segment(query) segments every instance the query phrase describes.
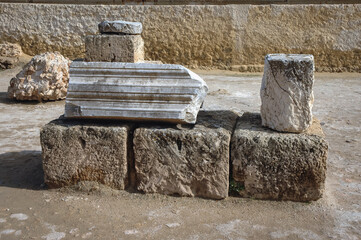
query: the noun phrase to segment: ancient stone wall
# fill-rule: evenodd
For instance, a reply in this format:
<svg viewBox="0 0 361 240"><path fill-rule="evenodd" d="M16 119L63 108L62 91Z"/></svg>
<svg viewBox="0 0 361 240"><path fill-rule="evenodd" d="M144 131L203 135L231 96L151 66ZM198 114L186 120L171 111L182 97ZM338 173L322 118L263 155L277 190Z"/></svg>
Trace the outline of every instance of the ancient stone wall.
<svg viewBox="0 0 361 240"><path fill-rule="evenodd" d="M0 42L7 41L20 44L26 54L34 55L48 51L58 51L71 59L85 57L85 36L98 33L97 24L103 20L121 20L138 21L143 23L143 31L142 36L145 43L145 59L150 60L160 60L165 63L177 63L193 68L209 68L230 69L234 66L263 64L264 56L269 53L309 53L315 56L316 70L325 71L361 71L361 4L339 5L195 5L182 6L166 5L161 6L151 5L142 6L118 5L110 5L32 4L0 3Z"/></svg>
<svg viewBox="0 0 361 240"><path fill-rule="evenodd" d="M359 0L0 0L0 2L19 3L40 3L63 4L97 4L120 5L183 5L187 4L190 5L211 4L215 5L234 4L348 4L359 3Z"/></svg>

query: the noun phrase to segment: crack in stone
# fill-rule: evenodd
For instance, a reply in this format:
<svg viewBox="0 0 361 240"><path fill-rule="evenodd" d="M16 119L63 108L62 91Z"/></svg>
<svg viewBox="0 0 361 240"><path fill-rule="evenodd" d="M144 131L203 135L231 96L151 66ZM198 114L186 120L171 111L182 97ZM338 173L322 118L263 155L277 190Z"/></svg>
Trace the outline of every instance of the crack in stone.
<svg viewBox="0 0 361 240"><path fill-rule="evenodd" d="M271 70L271 72L273 76L275 81L279 88L289 95L291 99L298 109L302 110L297 102L289 92L283 88L281 86L277 80L277 79L274 72L272 65L267 58L267 62L269 63Z"/></svg>

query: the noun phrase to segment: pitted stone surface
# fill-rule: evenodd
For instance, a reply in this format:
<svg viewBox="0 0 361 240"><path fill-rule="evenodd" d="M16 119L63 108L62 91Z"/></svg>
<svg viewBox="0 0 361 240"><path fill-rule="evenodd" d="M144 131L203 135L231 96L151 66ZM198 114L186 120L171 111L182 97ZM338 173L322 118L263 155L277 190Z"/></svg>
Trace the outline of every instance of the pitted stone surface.
<svg viewBox="0 0 361 240"><path fill-rule="evenodd" d="M142 37L139 35L90 35L85 38L86 54L85 60L91 62L139 62L144 61L144 43Z"/></svg>
<svg viewBox="0 0 361 240"><path fill-rule="evenodd" d="M195 196L214 199L221 199L228 196L229 178L229 147L232 131L238 115L232 112L226 111L200 111L197 123L192 129L186 127L179 129L167 125L141 127L135 130L133 142L134 146L135 164L138 190L148 193L158 193L171 195L190 196Z"/></svg>
<svg viewBox="0 0 361 240"><path fill-rule="evenodd" d="M6 42L0 44L0 69L9 69L14 67L16 63L20 62L19 61L19 57L22 53L21 47L17 44L15 44Z"/></svg>
<svg viewBox="0 0 361 240"><path fill-rule="evenodd" d="M14 98L18 100L35 100L39 101L48 100L60 100L65 98L66 96L69 79L69 66L71 62L69 59L65 58L58 52L52 53L49 52L33 57L30 62L25 65L22 71L19 72L15 77L11 79L8 89L8 94L9 98Z"/></svg>
<svg viewBox="0 0 361 240"><path fill-rule="evenodd" d="M250 197L258 199L288 200L295 201L309 201L319 199L323 194L326 175L326 165L328 145L324 139L322 130L319 122L315 119L312 125L306 133L299 134L291 133L281 133L261 127L261 118L259 114L245 113L238 121L231 142L231 158L233 179L240 184L240 190L239 194L243 197Z"/></svg>
<svg viewBox="0 0 361 240"><path fill-rule="evenodd" d="M177 123L195 123L199 109L205 98L208 90L206 83L196 74L180 65L140 63L80 62L73 62L70 71L71 75L65 109L65 117L72 118L113 118L129 120L142 120L161 121Z"/></svg>
<svg viewBox="0 0 361 240"><path fill-rule="evenodd" d="M261 108L262 125L278 131L287 132L305 132L312 122L312 109L314 98L313 93L314 73L314 61L312 55L280 54L270 54L265 57L264 75L262 80L261 93L261 99L262 103Z"/></svg>
<svg viewBox="0 0 361 240"><path fill-rule="evenodd" d="M99 32L103 34L106 33L116 33L125 34L138 35L142 33L142 23L138 22L118 21L120 20L116 21L105 21L101 22L98 26L99 28Z"/></svg>
<svg viewBox="0 0 361 240"><path fill-rule="evenodd" d="M104 121L100 122L90 121L78 121L62 119L58 119L51 122L43 127L40 134L43 160L43 166L45 182L50 188L72 185L81 181L95 181L114 188L123 189L128 185L128 163L127 156L128 152L127 147L128 135L130 127L127 125L113 123Z"/></svg>
<svg viewBox="0 0 361 240"><path fill-rule="evenodd" d="M21 47L17 44L5 42L0 44L0 56L5 57L19 57L22 53Z"/></svg>

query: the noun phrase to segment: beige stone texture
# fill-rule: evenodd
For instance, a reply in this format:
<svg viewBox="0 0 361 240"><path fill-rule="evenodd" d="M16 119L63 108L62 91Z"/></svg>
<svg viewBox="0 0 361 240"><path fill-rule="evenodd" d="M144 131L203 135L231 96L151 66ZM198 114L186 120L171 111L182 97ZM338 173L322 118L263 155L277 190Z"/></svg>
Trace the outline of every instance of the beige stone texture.
<svg viewBox="0 0 361 240"><path fill-rule="evenodd" d="M21 47L17 44L5 42L0 44L0 56L5 57L19 57L22 53Z"/></svg>
<svg viewBox="0 0 361 240"><path fill-rule="evenodd" d="M232 179L238 184L240 196L261 199L303 201L309 201L316 200L322 197L324 190L326 174L326 164L328 149L328 145L324 138L322 130L319 121L315 119L312 125L306 133L299 134L289 133L281 133L261 127L261 118L259 114L245 113L238 121L232 137L231 146Z"/></svg>
<svg viewBox="0 0 361 240"><path fill-rule="evenodd" d="M9 69L15 67L15 65L19 62L19 58L17 57L4 57L0 56L0 69Z"/></svg>
<svg viewBox="0 0 361 240"><path fill-rule="evenodd" d="M361 9L361 4L339 5L316 4L308 5L209 5L165 6L69 5L33 4L8 4L0 4L0 41L9 41L19 43L26 54L33 55L48 51L59 51L71 59L85 56L85 36L98 33L97 24L105 19L110 20L123 19L129 21L141 22L143 26L142 36L145 43L145 60L159 60L165 63L175 63L194 68L210 68L229 69L235 65L254 65L263 64L264 56L269 53L296 53L311 54L315 56L316 71L361 71L361 33L360 29ZM39 29L39 21L43 24ZM43 12L48 14L37 14Z"/></svg>
<svg viewBox="0 0 361 240"><path fill-rule="evenodd" d="M14 67L19 61L19 57L22 53L21 47L17 44L9 43L7 42L3 42L5 43L0 43L0 69L9 69Z"/></svg>
<svg viewBox="0 0 361 240"><path fill-rule="evenodd" d="M148 193L158 193L172 195L188 196L192 197L195 196L213 199L222 199L228 196L229 178L229 147L232 131L238 115L232 112L226 111L200 111L195 127L185 126L177 128L165 125L141 127L136 129L134 133L134 153L137 184L138 190Z"/></svg>
<svg viewBox="0 0 361 240"><path fill-rule="evenodd" d="M105 34L101 35L90 35L85 38L86 56L85 60L91 62L133 62L133 63L137 62L144 61L144 43L142 37L139 35L112 35Z"/></svg>
<svg viewBox="0 0 361 240"><path fill-rule="evenodd" d="M44 126L41 130L40 136L42 149L43 165L45 183L51 188L61 187L75 184L81 181L95 181L117 189L124 189L128 183L128 148L127 150L128 142L129 126L103 121L101 123L93 121L73 121L62 119L57 119Z"/></svg>
<svg viewBox="0 0 361 240"><path fill-rule="evenodd" d="M69 79L69 66L71 61L57 52L53 53L49 52L33 57L16 76L10 80L10 85L8 88L8 97L13 99L22 100L35 100L39 101L58 100L64 99L66 96Z"/></svg>

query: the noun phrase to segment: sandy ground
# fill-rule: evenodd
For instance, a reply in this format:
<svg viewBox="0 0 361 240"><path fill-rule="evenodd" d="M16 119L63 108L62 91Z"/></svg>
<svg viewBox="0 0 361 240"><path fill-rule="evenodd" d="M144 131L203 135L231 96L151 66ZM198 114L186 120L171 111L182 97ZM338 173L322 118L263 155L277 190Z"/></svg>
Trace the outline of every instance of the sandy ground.
<svg viewBox="0 0 361 240"><path fill-rule="evenodd" d="M232 197L219 201L191 198L184 198L117 191L93 184L85 184L63 189L49 190L44 186L41 165L41 150L39 140L39 129L46 123L62 114L64 110L64 101L44 103L21 103L8 100L6 94L9 81L21 68L0 72L0 239L45 239L49 240L66 239L361 239L361 233L361 89L361 74L316 74L314 115L321 120L329 145L329 151L326 190L323 198L316 202L306 203L265 201ZM259 92L262 74L243 74L231 72L208 72L197 71L208 83L210 90L204 105L204 109L232 109L240 112L247 111L258 112L260 107Z"/></svg>

